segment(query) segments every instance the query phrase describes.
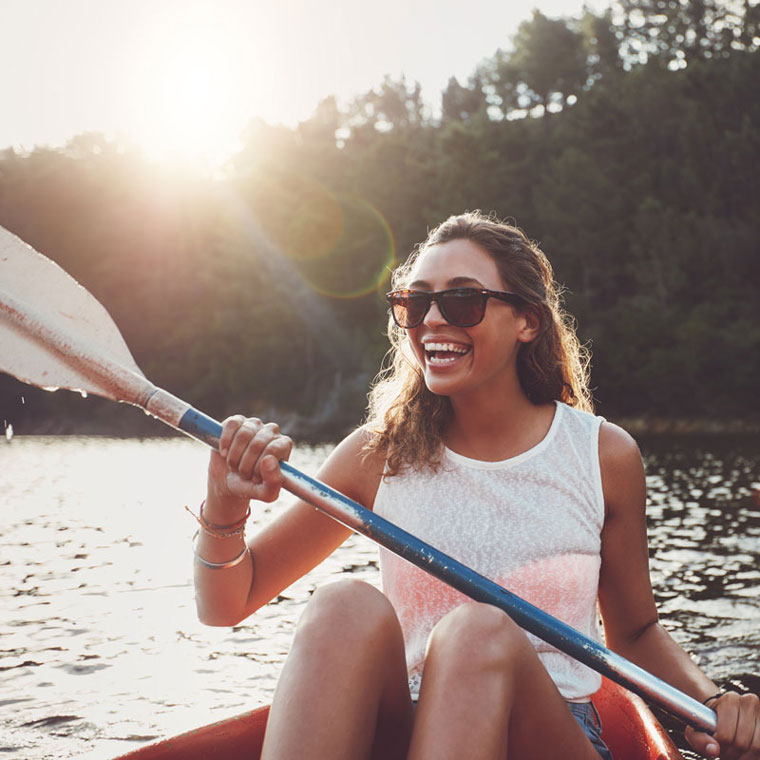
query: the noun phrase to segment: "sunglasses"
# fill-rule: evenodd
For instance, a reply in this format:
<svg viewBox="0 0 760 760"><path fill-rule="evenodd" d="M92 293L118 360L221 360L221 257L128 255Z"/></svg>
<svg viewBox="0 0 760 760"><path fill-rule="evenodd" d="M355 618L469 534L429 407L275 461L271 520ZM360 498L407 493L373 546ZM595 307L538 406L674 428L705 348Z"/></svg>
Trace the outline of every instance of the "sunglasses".
<svg viewBox="0 0 760 760"><path fill-rule="evenodd" d="M494 298L515 305L525 304L524 299L515 293L466 287L449 289L436 292L432 292L403 289L390 292L386 296L394 322L402 329L410 329L416 327L422 323L433 302L437 303L441 314L446 321L456 327L471 327L480 323L484 318L488 298Z"/></svg>

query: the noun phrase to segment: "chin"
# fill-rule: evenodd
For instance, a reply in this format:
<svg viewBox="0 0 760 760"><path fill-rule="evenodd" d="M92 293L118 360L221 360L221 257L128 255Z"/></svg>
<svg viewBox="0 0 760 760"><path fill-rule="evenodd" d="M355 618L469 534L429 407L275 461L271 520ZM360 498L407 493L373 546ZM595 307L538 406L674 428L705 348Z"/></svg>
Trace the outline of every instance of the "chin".
<svg viewBox="0 0 760 760"><path fill-rule="evenodd" d="M426 372L424 378L427 389L433 394L443 396L449 396L456 391L458 383L449 378L443 378L429 375L431 374Z"/></svg>

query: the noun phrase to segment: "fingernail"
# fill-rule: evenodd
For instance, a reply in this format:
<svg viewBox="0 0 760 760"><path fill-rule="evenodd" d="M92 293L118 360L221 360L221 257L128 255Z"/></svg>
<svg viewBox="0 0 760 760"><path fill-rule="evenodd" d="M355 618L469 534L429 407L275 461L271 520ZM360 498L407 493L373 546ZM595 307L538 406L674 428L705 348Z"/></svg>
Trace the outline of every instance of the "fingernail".
<svg viewBox="0 0 760 760"><path fill-rule="evenodd" d="M706 746L706 750L707 754L714 757L718 757L719 747L717 744L711 743Z"/></svg>
<svg viewBox="0 0 760 760"><path fill-rule="evenodd" d="M226 456L227 454L228 450L225 446L225 448L220 448L220 453L222 456Z"/></svg>

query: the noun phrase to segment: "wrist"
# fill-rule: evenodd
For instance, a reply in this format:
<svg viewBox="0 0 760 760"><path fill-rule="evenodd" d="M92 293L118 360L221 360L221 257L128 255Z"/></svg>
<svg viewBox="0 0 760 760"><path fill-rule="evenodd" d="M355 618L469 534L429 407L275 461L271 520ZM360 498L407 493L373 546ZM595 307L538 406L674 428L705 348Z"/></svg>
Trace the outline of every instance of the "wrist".
<svg viewBox="0 0 760 760"><path fill-rule="evenodd" d="M201 504L197 516L187 505L185 508L188 513L191 514L198 523L202 532L215 538L228 539L238 536L243 536L246 523L251 513L250 505L242 517L232 522L222 523L217 523L210 521L204 513L204 508L206 505L206 499Z"/></svg>
<svg viewBox="0 0 760 760"><path fill-rule="evenodd" d="M209 489L205 500L202 506L203 515L208 522L217 524L226 525L235 522L243 517L249 509L250 499L243 497L219 494Z"/></svg>
<svg viewBox="0 0 760 760"><path fill-rule="evenodd" d="M713 694L709 696L702 700L702 704L703 704L709 707L712 705L713 701L720 699L726 692L722 688L720 691Z"/></svg>

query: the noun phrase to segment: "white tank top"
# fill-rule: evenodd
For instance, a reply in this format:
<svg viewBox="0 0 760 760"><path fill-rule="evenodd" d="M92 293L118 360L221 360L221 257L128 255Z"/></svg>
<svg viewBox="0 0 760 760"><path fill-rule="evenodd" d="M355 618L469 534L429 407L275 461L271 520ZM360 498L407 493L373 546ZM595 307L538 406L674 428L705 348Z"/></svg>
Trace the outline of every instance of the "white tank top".
<svg viewBox="0 0 760 760"><path fill-rule="evenodd" d="M604 511L598 448L599 429L603 419L558 402L551 426L545 438L534 447L511 459L495 462L471 460L446 448L440 472L407 470L381 481L374 504L374 511L591 638L601 642L597 605L601 539ZM404 637L411 684L418 683L431 628L446 614L468 598L387 550L379 550L383 589L399 615ZM528 635L540 658L565 700L583 701L599 689L601 676L532 635Z"/></svg>

